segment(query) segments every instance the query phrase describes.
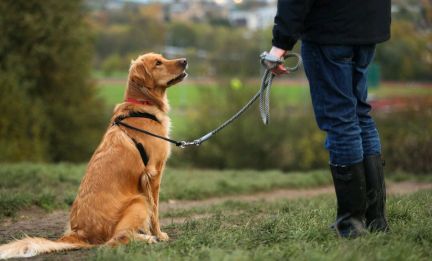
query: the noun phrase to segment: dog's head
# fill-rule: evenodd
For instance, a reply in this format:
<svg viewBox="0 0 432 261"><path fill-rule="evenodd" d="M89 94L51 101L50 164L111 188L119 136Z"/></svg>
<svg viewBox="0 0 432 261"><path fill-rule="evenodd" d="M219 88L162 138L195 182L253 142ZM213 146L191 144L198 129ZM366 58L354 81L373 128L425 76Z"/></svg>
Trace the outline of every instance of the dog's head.
<svg viewBox="0 0 432 261"><path fill-rule="evenodd" d="M154 88L166 88L182 81L187 75L185 71L187 67L187 60L183 58L179 59L168 60L159 54L149 53L140 56L135 60L132 61L129 73L129 80L141 88L153 89Z"/></svg>

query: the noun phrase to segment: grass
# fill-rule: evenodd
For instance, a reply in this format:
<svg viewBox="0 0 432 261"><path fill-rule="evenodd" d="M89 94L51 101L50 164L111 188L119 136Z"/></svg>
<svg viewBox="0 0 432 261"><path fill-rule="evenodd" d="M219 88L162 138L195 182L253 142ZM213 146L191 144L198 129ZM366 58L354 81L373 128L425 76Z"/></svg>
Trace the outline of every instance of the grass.
<svg viewBox="0 0 432 261"><path fill-rule="evenodd" d="M218 87L215 85L208 85L204 86L182 83L177 86L168 89L168 98L173 109L177 109L194 105L199 101L200 89L207 88L212 88L216 91ZM283 102L290 105L301 105L304 101L309 99L309 90L305 86L295 85L287 87L282 85L275 85L272 89L272 95L276 98L278 102ZM115 104L121 102L124 94L124 85L116 83L105 83L99 87L99 94L106 102L109 107L113 108ZM214 92L217 96L217 91Z"/></svg>
<svg viewBox="0 0 432 261"><path fill-rule="evenodd" d="M161 196L162 201L170 199L184 199L193 200L225 195L245 194L281 188L300 188L321 186L330 183L330 177L319 171L307 173L284 173L277 171L255 171L249 170L237 171L188 170L168 169L164 175ZM40 164L23 163L19 164L0 164L0 218L7 216L13 216L17 211L32 206L38 206L44 209L49 210L60 208L66 208L72 204L86 166L85 164Z"/></svg>
<svg viewBox="0 0 432 261"><path fill-rule="evenodd" d="M425 86L408 83L404 84L400 83L402 84L396 85L383 84L382 88L373 89L371 93L377 97L378 98L385 98L397 96L404 96L402 97L411 96L431 96L432 94L432 90L431 85Z"/></svg>
<svg viewBox="0 0 432 261"><path fill-rule="evenodd" d="M124 86L116 83L107 83L99 87L99 94L102 99L105 100L106 104L108 105L110 109L113 109L115 105L121 102L123 98L124 94L125 88Z"/></svg>
<svg viewBox="0 0 432 261"><path fill-rule="evenodd" d="M87 250L48 255L56 259L64 255L76 255L95 260L340 260L429 260L432 256L432 189L405 196L389 196L387 212L392 231L388 234L370 234L365 237L353 240L337 239L328 226L334 220L335 212L335 196L330 194L307 199L293 200L279 200L272 202L242 202L233 200L209 206L201 206L189 209L171 209L160 214L162 218L183 218L186 222L169 224L164 229L171 237L171 241L152 245L136 242L113 249L104 247ZM277 171L245 171L187 170L168 169L162 184L162 200L173 199L202 199L215 196L245 194L282 188L302 188L326 185L330 184L330 175L325 171L316 171L305 173L284 173ZM66 207L71 204L85 168L84 164L21 164L0 164L0 218L14 215L17 211L35 205L48 210ZM392 173L395 180L419 179L404 173ZM424 181L431 181L431 175L419 178ZM196 215L202 218L192 220Z"/></svg>
<svg viewBox="0 0 432 261"><path fill-rule="evenodd" d="M94 70L92 74L92 77L97 80L102 80L107 78L120 79L126 79L128 75L128 73L126 70L122 71L115 71L108 75L104 72L100 70Z"/></svg>
<svg viewBox="0 0 432 261"><path fill-rule="evenodd" d="M163 187L161 197L162 200L173 199L203 199L211 197L239 194L247 194L264 191L268 191L280 188L300 188L315 187L330 184L330 175L326 175L324 171L316 171L305 173L284 173L279 171L233 170L218 171L216 170L171 170L167 171L163 181Z"/></svg>
<svg viewBox="0 0 432 261"><path fill-rule="evenodd" d="M164 229L173 237L170 242L151 245L136 242L114 249L102 247L94 251L93 260L256 260L430 260L432 256L432 191L423 191L408 196L396 197L391 197L388 202L388 216L392 231L388 234L372 234L353 240L338 239L328 227L334 219L335 211L335 201L333 196L323 196L316 198L291 201L282 200L272 203L257 202L253 203L229 204L225 205L223 209L217 208L208 210L209 217L178 224L172 224Z"/></svg>
<svg viewBox="0 0 432 261"><path fill-rule="evenodd" d="M84 169L83 165L62 164L58 165L21 163L23 164L4 164L0 165L0 202L0 218L7 216L13 216L19 210L34 205L41 207L47 210L58 208L66 207L73 202Z"/></svg>
<svg viewBox="0 0 432 261"><path fill-rule="evenodd" d="M317 187L331 184L331 177L327 171L294 172L288 173L277 171L233 170L223 170L172 169L168 168L164 174L160 199L166 201L171 199L178 200L198 200L212 197L253 193L285 188L306 188ZM45 164L21 163L19 164L0 164L0 218L7 216L13 216L17 211L32 206L37 206L47 210L69 207L73 202L79 185L86 168L86 164ZM400 172L391 174L390 178L396 181L401 181L409 179L426 182L432 182L432 175L415 176Z"/></svg>
<svg viewBox="0 0 432 261"><path fill-rule="evenodd" d="M181 84L179 85L168 89L168 96L170 104L173 108L177 108L191 104L197 101L199 97L200 88L212 88L216 86L210 85L205 87L192 84ZM125 84L113 83L105 83L99 86L99 94L106 102L108 106L112 107L116 104L121 102L123 98L125 88Z"/></svg>

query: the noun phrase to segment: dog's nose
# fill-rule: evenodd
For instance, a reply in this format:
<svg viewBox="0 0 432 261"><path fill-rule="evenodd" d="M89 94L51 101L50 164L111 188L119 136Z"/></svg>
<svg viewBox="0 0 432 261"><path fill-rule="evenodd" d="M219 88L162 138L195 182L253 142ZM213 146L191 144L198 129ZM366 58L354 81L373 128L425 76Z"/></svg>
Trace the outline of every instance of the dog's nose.
<svg viewBox="0 0 432 261"><path fill-rule="evenodd" d="M186 67L187 63L187 59L185 58L183 58L179 60L179 63L185 67Z"/></svg>

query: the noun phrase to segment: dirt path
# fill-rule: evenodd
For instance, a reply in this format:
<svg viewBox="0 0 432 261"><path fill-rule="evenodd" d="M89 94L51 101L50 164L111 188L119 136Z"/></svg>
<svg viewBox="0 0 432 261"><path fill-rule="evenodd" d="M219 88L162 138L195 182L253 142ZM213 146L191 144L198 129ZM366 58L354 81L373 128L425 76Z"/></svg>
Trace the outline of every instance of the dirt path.
<svg viewBox="0 0 432 261"><path fill-rule="evenodd" d="M190 209L196 207L208 206L222 203L226 201L239 201L243 202L264 201L272 201L284 199L308 198L324 194L334 193L334 189L333 186L303 189L282 189L265 192L256 193L251 195L237 195L206 199L197 201L175 200L171 200L167 202L162 202L160 205L160 211L162 212L179 209ZM424 189L432 189L432 184L427 183L405 182L399 183L389 183L387 190L389 194L396 195L401 195L410 193Z"/></svg>
<svg viewBox="0 0 432 261"><path fill-rule="evenodd" d="M170 210L189 209L198 207L202 207L220 204L227 201L254 202L255 201L265 201L269 202L286 199L308 198L326 194L333 194L334 190L333 186L303 189L282 189L265 192L262 192L249 195L237 195L213 198L197 201L175 200L171 200L167 202L162 202L160 205L160 212L169 212ZM425 183L409 182L391 183L387 184L388 188L387 189L388 194L393 195L403 195L426 189L432 189L432 183ZM200 218L208 216L206 215L196 215L198 216L170 219L172 218L165 218L161 219L161 224L165 225L173 223L181 223L190 218Z"/></svg>
<svg viewBox="0 0 432 261"><path fill-rule="evenodd" d="M47 214L43 210L36 208L32 208L25 211L20 212L15 219L6 219L0 223L0 243L11 240L11 237L19 237L25 234L33 236L41 236L53 239L62 234L68 217L67 211L57 211ZM331 194L335 192L331 185L327 187L304 189L284 189L267 192L258 193L251 195L241 195L213 198L197 201L172 200L160 203L160 211L163 213L172 210L186 210L198 207L206 207L217 204L220 204L226 201L239 201L243 202L264 201L274 201L284 199L308 198L325 194ZM388 193L392 195L406 194L425 189L432 189L432 184L409 182L403 182L399 183L389 183L388 188ZM189 217L173 218L165 218L161 219L161 224L166 225L174 223L181 223L188 219L198 219L208 216L204 214Z"/></svg>

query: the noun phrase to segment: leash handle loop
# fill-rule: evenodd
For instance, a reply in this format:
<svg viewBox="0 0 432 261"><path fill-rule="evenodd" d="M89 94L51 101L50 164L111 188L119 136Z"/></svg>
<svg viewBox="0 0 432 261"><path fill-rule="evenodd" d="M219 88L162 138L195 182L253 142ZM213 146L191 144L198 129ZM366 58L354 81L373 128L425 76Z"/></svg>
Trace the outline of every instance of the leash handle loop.
<svg viewBox="0 0 432 261"><path fill-rule="evenodd" d="M281 64L284 64L287 60L288 59L293 57L297 59L297 63L292 67L285 66L285 67L289 72L293 72L297 71L302 64L302 59L300 55L296 53L292 52L288 52L283 58L279 58L267 52L263 52L260 56L260 61L263 67L268 70L272 70L273 69Z"/></svg>
<svg viewBox="0 0 432 261"><path fill-rule="evenodd" d="M285 66L286 69L290 72L294 72L298 70L302 64L303 62L301 56L299 54L292 52L288 52L284 57L284 61L285 61L290 58L293 57L297 59L297 64L292 67Z"/></svg>

